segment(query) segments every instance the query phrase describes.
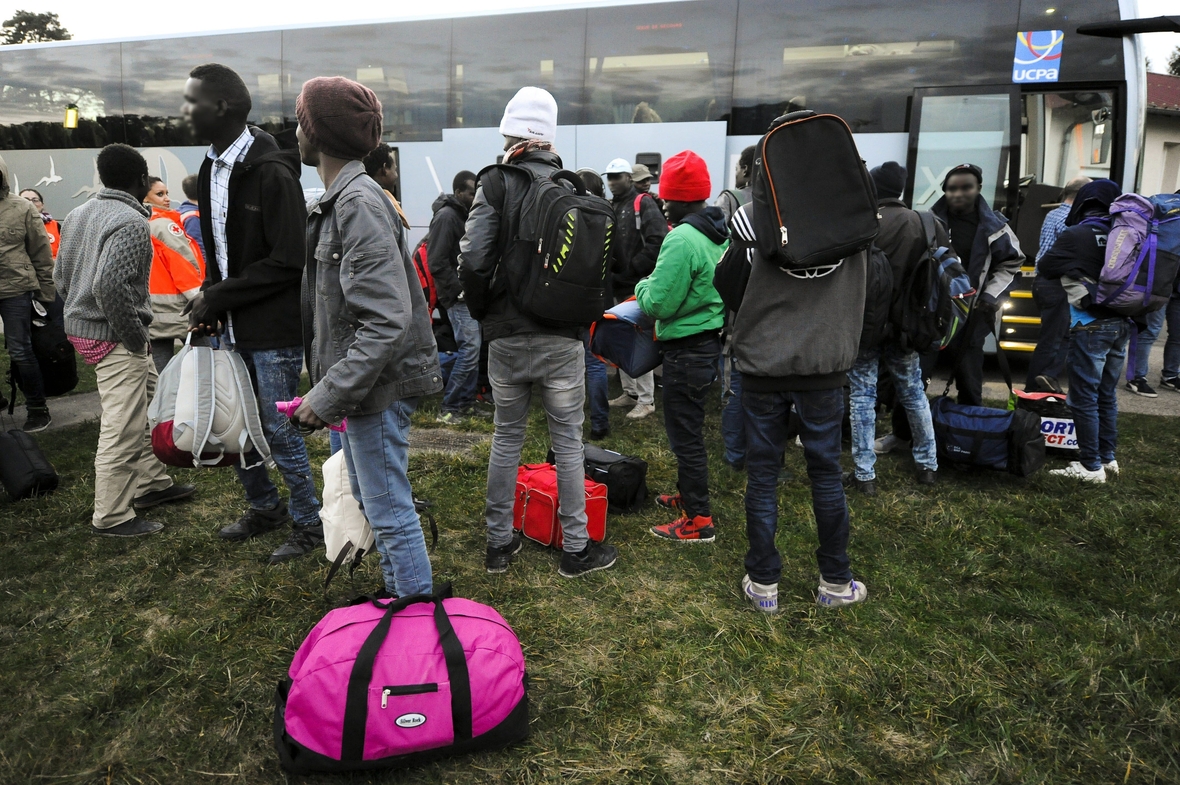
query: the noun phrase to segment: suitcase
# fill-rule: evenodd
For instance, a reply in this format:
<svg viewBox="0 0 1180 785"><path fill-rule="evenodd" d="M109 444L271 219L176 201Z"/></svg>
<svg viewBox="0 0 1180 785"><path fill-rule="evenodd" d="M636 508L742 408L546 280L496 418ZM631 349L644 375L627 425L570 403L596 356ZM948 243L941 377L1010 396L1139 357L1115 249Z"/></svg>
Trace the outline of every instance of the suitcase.
<svg viewBox="0 0 1180 785"><path fill-rule="evenodd" d="M558 516L558 496L556 468L551 463L519 466L513 517L513 527L527 538L546 546L550 546L559 550L563 548L563 535ZM608 502L606 486L586 478L585 484L588 536L592 541L601 542L605 539Z"/></svg>
<svg viewBox="0 0 1180 785"><path fill-rule="evenodd" d="M607 489L609 513L616 514L637 512L644 505L648 492L646 483L647 463L639 458L625 455L587 443L584 447L585 470L587 479L602 483ZM546 459L549 464L555 464L555 455L551 447Z"/></svg>
<svg viewBox="0 0 1180 785"><path fill-rule="evenodd" d="M847 124L839 116L802 111L780 117L756 145L752 198L752 217L757 246L762 258L789 272L838 265L841 260L868 248L878 232L877 203L869 175Z"/></svg>
<svg viewBox="0 0 1180 785"><path fill-rule="evenodd" d="M0 480L11 500L15 501L55 491L59 484L59 476L32 436L20 430L12 430L6 433L0 433Z"/></svg>

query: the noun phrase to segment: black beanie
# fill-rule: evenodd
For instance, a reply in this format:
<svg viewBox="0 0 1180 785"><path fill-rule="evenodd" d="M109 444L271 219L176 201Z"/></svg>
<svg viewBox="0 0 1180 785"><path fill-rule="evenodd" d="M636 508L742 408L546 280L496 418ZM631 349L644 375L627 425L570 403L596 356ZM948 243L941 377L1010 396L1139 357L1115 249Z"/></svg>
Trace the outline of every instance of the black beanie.
<svg viewBox="0 0 1180 785"><path fill-rule="evenodd" d="M879 198L900 198L904 192L907 176L907 172L905 168L895 161L889 161L870 170L870 176L874 183Z"/></svg>

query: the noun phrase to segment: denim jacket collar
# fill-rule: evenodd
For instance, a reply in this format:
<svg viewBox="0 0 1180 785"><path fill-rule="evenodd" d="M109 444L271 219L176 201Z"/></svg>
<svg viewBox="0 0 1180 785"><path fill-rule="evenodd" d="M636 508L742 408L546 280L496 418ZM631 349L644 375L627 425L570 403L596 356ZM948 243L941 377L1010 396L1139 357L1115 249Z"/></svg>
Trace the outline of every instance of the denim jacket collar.
<svg viewBox="0 0 1180 785"><path fill-rule="evenodd" d="M339 172L330 187L310 211L320 213L330 210L335 201L347 186L358 177L365 176L366 172L363 163L357 159L347 163Z"/></svg>

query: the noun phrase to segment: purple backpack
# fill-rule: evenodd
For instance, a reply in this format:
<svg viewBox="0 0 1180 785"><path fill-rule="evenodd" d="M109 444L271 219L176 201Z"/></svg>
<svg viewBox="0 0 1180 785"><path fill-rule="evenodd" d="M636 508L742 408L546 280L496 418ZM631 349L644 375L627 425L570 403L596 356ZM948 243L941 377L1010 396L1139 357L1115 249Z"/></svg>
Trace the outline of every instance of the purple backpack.
<svg viewBox="0 0 1180 785"><path fill-rule="evenodd" d="M434 594L403 598L383 604L371 599L329 612L306 637L277 691L274 730L281 766L291 773L348 771L409 766L444 756L503 747L525 738L529 729L524 657L516 634L494 609L466 599L450 598L449 584Z"/></svg>
<svg viewBox="0 0 1180 785"><path fill-rule="evenodd" d="M1110 205L1112 224L1108 237L1104 263L1098 284L1098 304L1126 316L1139 316L1159 309L1167 303L1173 291L1180 265L1180 196L1162 195L1148 198L1135 194L1123 194Z"/></svg>

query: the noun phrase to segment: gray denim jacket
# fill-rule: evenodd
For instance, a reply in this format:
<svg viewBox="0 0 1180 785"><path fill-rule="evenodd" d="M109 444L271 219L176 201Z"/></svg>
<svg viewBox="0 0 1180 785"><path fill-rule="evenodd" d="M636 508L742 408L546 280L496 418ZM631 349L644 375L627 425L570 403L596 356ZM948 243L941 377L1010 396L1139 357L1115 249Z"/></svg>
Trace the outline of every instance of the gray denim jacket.
<svg viewBox="0 0 1180 785"><path fill-rule="evenodd" d="M398 215L381 189L365 172L360 161L352 161L343 168L326 193L309 211L307 230L308 257L302 287L302 303L305 356L313 387L305 399L320 418L333 424L350 415L374 414L388 408L394 401L431 394L443 389L442 379L429 311L409 255L398 245Z"/></svg>

